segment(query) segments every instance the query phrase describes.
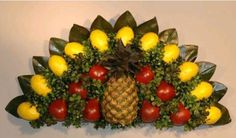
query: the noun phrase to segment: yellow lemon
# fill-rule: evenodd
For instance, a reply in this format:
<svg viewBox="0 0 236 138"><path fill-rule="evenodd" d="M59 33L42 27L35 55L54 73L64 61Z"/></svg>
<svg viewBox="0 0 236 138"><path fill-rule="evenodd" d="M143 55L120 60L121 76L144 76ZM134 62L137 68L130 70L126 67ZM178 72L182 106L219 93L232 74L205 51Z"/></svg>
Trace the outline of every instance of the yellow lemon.
<svg viewBox="0 0 236 138"><path fill-rule="evenodd" d="M51 93L52 90L48 86L47 80L43 77L45 76L39 75L34 75L31 79L31 87L34 91L35 92L40 95L45 96L47 96L48 93Z"/></svg>
<svg viewBox="0 0 236 138"><path fill-rule="evenodd" d="M182 82L186 82L190 80L198 74L199 69L198 65L192 62L185 62L179 67L180 71L178 78L179 76L179 78Z"/></svg>
<svg viewBox="0 0 236 138"><path fill-rule="evenodd" d="M60 56L56 55L54 55L50 57L49 62L49 67L55 75L59 76L59 77L63 75L64 72L68 70L68 66L64 58Z"/></svg>
<svg viewBox="0 0 236 138"><path fill-rule="evenodd" d="M207 82L203 81L199 83L193 91L191 91L191 94L197 97L197 100L202 100L203 98L207 98L211 96L213 92L213 88L211 84Z"/></svg>
<svg viewBox="0 0 236 138"><path fill-rule="evenodd" d="M98 29L97 29L93 31L92 31L90 35L90 39L91 43L94 48L98 49L98 51L103 52L107 50L108 50L108 43L109 39L105 32L102 31Z"/></svg>
<svg viewBox="0 0 236 138"><path fill-rule="evenodd" d="M64 51L66 55L73 59L75 58L77 54L82 53L83 55L84 51L84 46L82 44L75 42L70 42L72 43L67 43L65 47Z"/></svg>
<svg viewBox="0 0 236 138"><path fill-rule="evenodd" d="M134 37L134 33L132 29L133 28L128 27L130 26L126 26L120 29L119 30L116 35L116 39L119 40L117 39L121 39L121 40L123 43L125 47L127 44L131 44L132 41Z"/></svg>
<svg viewBox="0 0 236 138"><path fill-rule="evenodd" d="M159 38L157 34L153 32L149 32L145 34L144 34L140 40L141 49L145 51L147 51L153 48L155 48L159 42Z"/></svg>
<svg viewBox="0 0 236 138"><path fill-rule="evenodd" d="M208 109L207 110L209 113L208 117L207 115L206 124L210 125L213 124L214 124L221 118L222 114L221 110L217 107L216 106L212 106Z"/></svg>
<svg viewBox="0 0 236 138"><path fill-rule="evenodd" d="M165 63L170 63L174 61L179 57L180 53L180 51L178 47L176 46L178 45L166 45L164 48L164 54L163 61L167 62Z"/></svg>
<svg viewBox="0 0 236 138"><path fill-rule="evenodd" d="M29 102L24 102L20 104L17 108L17 112L19 116L23 119L30 121L32 121L38 119L40 117L40 113L37 111L36 106L33 105Z"/></svg>

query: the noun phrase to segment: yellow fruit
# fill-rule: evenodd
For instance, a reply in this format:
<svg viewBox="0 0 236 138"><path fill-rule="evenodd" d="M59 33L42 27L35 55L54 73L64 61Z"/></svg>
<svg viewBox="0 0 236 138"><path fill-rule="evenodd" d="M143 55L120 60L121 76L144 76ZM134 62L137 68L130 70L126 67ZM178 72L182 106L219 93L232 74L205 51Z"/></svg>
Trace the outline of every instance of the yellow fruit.
<svg viewBox="0 0 236 138"><path fill-rule="evenodd" d="M17 108L17 112L19 116L23 119L30 121L32 121L38 119L40 117L40 113L37 111L36 106L33 105L29 102L24 102L20 104Z"/></svg>
<svg viewBox="0 0 236 138"><path fill-rule="evenodd" d="M182 82L186 82L190 80L198 74L199 69L198 65L192 62L185 62L179 67L180 71L178 78L179 76L179 78Z"/></svg>
<svg viewBox="0 0 236 138"><path fill-rule="evenodd" d="M104 32L100 30L96 29L97 30L92 31L90 35L90 39L91 43L94 48L98 49L98 51L103 52L107 50L108 50L108 43L109 39L105 32Z"/></svg>
<svg viewBox="0 0 236 138"><path fill-rule="evenodd" d="M213 88L211 84L207 82L203 81L199 83L196 88L192 91L191 90L191 94L197 97L197 100L202 100L203 98L207 98L211 96L213 92Z"/></svg>
<svg viewBox="0 0 236 138"><path fill-rule="evenodd" d="M206 124L210 125L213 124L214 124L221 118L222 114L221 110L217 107L216 106L212 106L208 109L207 110L209 113L208 117L207 115Z"/></svg>
<svg viewBox="0 0 236 138"><path fill-rule="evenodd" d="M159 42L159 38L157 34L153 32L149 32L145 34L144 34L140 40L141 49L145 51L147 51L151 49L156 47Z"/></svg>
<svg viewBox="0 0 236 138"><path fill-rule="evenodd" d="M65 47L64 51L66 55L73 59L75 58L77 54L82 53L83 55L84 51L84 46L79 43L75 42L70 42L72 43L67 43Z"/></svg>
<svg viewBox="0 0 236 138"><path fill-rule="evenodd" d="M59 77L63 75L64 72L68 70L68 66L64 58L60 56L56 55L54 55L50 57L49 62L49 67L53 73L57 76L59 76Z"/></svg>
<svg viewBox="0 0 236 138"><path fill-rule="evenodd" d="M45 76L39 75L34 75L31 79L31 87L34 91L35 92L40 95L45 96L47 96L48 93L51 93L52 90L48 86L47 80L43 77Z"/></svg>
<svg viewBox="0 0 236 138"><path fill-rule="evenodd" d="M116 37L117 41L118 39L122 39L121 40L123 43L125 47L127 44L131 44L134 37L134 33L132 29L133 28L131 28L128 26L122 28L117 32Z"/></svg>
<svg viewBox="0 0 236 138"><path fill-rule="evenodd" d="M166 45L164 48L164 54L163 61L167 62L165 63L170 63L174 61L179 57L180 53L180 51L178 47L176 46L178 45Z"/></svg>

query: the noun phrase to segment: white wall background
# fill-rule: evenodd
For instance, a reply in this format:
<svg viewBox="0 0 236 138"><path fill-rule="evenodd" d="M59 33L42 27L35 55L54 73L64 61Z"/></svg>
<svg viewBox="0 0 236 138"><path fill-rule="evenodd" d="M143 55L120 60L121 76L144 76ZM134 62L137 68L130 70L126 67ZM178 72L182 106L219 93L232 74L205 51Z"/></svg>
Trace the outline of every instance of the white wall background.
<svg viewBox="0 0 236 138"><path fill-rule="evenodd" d="M53 137L62 138L77 137L81 138L86 137L92 137L96 138L105 137L119 138L126 137L158 137L175 138L173 137L184 138L220 138L224 137L231 138L236 138L236 104L235 100L236 96L236 70L235 72L236 64L236 39L235 35L236 29L236 2L138 2L59 2L0 2L0 98L0 137L8 137L12 138L16 137L25 138L32 137L36 138ZM4 109L8 102L13 98L21 93L16 77L25 74L32 74L31 57L34 55L48 56L48 42L50 37L59 37L67 40L70 27L75 23L88 27L90 27L91 23L96 17L99 14L114 23L118 16L126 10L131 10L138 23L142 22L156 16L161 30L174 27L178 30L180 44L196 44L200 46L198 60L206 60L217 64L218 68L212 80L217 80L224 83L229 88L228 92L221 101L230 111L233 122L229 125L210 128L201 127L191 132L183 132L181 128L175 128L168 130L159 131L148 125L141 128L135 128L123 130L94 130L91 125L85 126L79 129L71 128L67 129L58 125L51 127L45 127L38 130L32 129L25 121L17 119L6 113Z"/></svg>

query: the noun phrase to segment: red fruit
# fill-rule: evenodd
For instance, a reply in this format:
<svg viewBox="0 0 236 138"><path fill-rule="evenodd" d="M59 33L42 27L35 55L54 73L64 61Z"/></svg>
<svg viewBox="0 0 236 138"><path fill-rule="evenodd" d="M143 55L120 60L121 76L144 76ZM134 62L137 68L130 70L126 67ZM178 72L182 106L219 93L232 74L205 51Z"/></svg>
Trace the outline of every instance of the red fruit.
<svg viewBox="0 0 236 138"><path fill-rule="evenodd" d="M99 81L104 82L106 78L106 74L108 73L108 70L104 67L100 65L95 65L91 67L89 71L89 76L94 79L97 80L101 80Z"/></svg>
<svg viewBox="0 0 236 138"><path fill-rule="evenodd" d="M147 66L142 67L138 73L136 75L136 81L138 81L138 82L143 84L147 84L152 80L154 79L154 73L151 69L151 67L147 65Z"/></svg>
<svg viewBox="0 0 236 138"><path fill-rule="evenodd" d="M61 99L58 99L54 101L49 105L49 114L55 118L56 120L61 121L65 120L65 119L67 116L67 105L65 100Z"/></svg>
<svg viewBox="0 0 236 138"><path fill-rule="evenodd" d="M101 116L100 112L100 108L98 99L95 98L95 99L88 100L87 102L84 110L83 113L85 120L90 121L92 122L97 121L99 120Z"/></svg>
<svg viewBox="0 0 236 138"><path fill-rule="evenodd" d="M69 93L72 94L78 94L79 93L82 99L86 99L87 95L87 90L83 88L82 87L82 83L80 82L78 83L73 83L69 84Z"/></svg>
<svg viewBox="0 0 236 138"><path fill-rule="evenodd" d="M150 103L148 101L144 100L142 106L141 110L140 114L141 112L141 117L142 121L148 123L148 122L152 122L156 120L160 117L159 107L154 106Z"/></svg>
<svg viewBox="0 0 236 138"><path fill-rule="evenodd" d="M176 94L175 89L172 85L167 83L168 82L162 81L158 87L156 91L156 95L162 100L160 101L168 101L172 100L175 96Z"/></svg>
<svg viewBox="0 0 236 138"><path fill-rule="evenodd" d="M183 125L188 122L191 117L191 114L189 110L185 108L183 104L181 103L179 103L178 108L178 112L177 112L173 114L171 114L170 118L173 124L176 125Z"/></svg>

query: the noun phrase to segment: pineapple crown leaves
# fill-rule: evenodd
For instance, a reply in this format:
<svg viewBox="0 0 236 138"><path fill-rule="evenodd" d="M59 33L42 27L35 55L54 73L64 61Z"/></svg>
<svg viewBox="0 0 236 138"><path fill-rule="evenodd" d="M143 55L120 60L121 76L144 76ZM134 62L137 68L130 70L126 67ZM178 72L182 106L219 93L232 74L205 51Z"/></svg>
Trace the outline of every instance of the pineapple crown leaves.
<svg viewBox="0 0 236 138"><path fill-rule="evenodd" d="M121 74L126 74L126 75L130 73L134 74L139 68L139 64L138 61L143 57L142 53L139 49L133 48L132 49L132 45L129 45L125 47L122 42L122 41L119 40L116 44L116 46L113 53L106 55L105 54L105 58L100 64L106 67L110 68L110 71L113 75L118 76L123 75Z"/></svg>

